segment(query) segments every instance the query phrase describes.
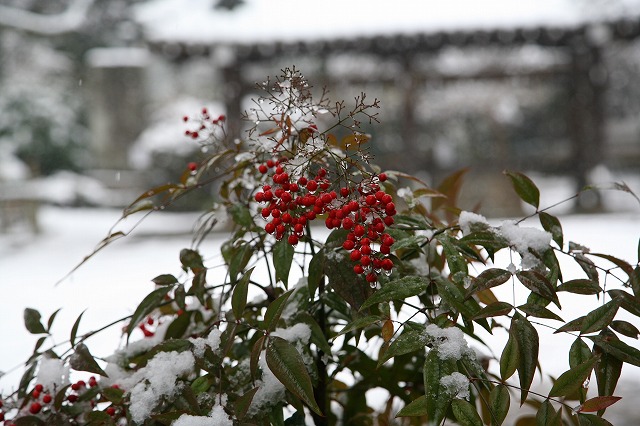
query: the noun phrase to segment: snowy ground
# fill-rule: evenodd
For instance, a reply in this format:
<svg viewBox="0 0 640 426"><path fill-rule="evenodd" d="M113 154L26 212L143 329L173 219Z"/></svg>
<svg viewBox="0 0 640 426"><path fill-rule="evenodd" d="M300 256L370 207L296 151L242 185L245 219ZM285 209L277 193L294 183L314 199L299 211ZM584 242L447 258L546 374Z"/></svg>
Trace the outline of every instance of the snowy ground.
<svg viewBox="0 0 640 426"><path fill-rule="evenodd" d="M63 277L96 246L119 217L120 211L113 210L68 209L47 207L41 210L42 233L36 236L23 234L0 235L0 293L4 302L0 317L0 339L3 349L0 353L0 370L8 373L0 381L0 389L9 390L18 382L21 372L20 364L29 356L37 339L25 330L22 321L24 307L35 308L43 314L43 323L54 310L62 308L53 326L56 342L65 341L75 319L86 310L79 330L81 334L132 313L138 303L153 287L150 280L161 273L179 273L178 251L191 245L190 232L197 215L160 213L151 216L130 237L117 241L90 260L70 277L56 286L56 282ZM640 207L633 212L602 215L561 217L566 240L573 240L598 251L618 256L633 264L637 262L640 233ZM564 358L571 341L561 335L554 335L549 332L541 336L541 361L545 373L557 376L568 368L568 361ZM623 372L624 379L619 394L625 398L609 410L608 418L613 421L617 412L635 412L640 386L640 368L625 365ZM101 357L112 353L120 338L120 327L114 327L87 342L92 353ZM567 321L583 314L586 305L574 303L563 295L560 299L564 309L561 316ZM495 336L485 336L499 354L504 345L506 334L498 331ZM221 237L214 237L202 246L205 257L215 254ZM501 293L508 301L512 298L511 287L502 285ZM590 309L597 307L599 302L594 297ZM638 319L625 317L639 327ZM123 225L130 227L135 222L130 220ZM637 341L626 341L637 347Z"/></svg>

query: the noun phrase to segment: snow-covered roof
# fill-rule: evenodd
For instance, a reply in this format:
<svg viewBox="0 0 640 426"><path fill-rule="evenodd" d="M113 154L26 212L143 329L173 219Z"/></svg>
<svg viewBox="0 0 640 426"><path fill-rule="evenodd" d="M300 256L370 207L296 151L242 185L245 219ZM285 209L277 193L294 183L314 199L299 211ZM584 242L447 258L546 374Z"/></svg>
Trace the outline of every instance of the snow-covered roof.
<svg viewBox="0 0 640 426"><path fill-rule="evenodd" d="M191 44L238 44L242 45L276 42L321 41L385 35L407 35L459 31L484 31L519 28L574 28L587 24L640 16L640 0L449 0L445 1L425 0L397 0L393 2L379 0L315 1L285 0L247 0L232 11L214 7L218 0L151 0L138 5L135 10L136 20L141 23L149 41Z"/></svg>

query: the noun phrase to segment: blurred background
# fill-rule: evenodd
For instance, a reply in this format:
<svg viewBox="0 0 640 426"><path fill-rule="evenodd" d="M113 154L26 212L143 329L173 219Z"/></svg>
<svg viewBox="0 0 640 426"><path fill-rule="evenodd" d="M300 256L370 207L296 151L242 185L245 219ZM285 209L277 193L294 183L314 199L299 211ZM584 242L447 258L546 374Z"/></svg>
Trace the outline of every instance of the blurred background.
<svg viewBox="0 0 640 426"><path fill-rule="evenodd" d="M382 168L407 170L434 184L455 170L470 167L462 194L464 207L479 207L488 216L519 214L501 171L506 168L524 171L552 189L564 188L567 196L589 183L622 180L637 188L640 154L640 0L571 0L512 2L507 0L430 2L407 0L392 3L355 0L347 2L310 2L303 6L292 0L0 0L0 201L3 229L8 229L12 221L30 219L36 229L38 204L123 207L144 188L173 180L198 153L198 146L184 137L183 115L195 115L204 105L214 113L227 114L230 135L242 138L241 112L249 106L258 81L278 74L283 67L296 65L317 89L327 85L334 100L351 100L362 92L381 100L380 124L370 129L374 136L373 153ZM603 203L601 196L590 196L572 205L574 212L625 208L617 203Z"/></svg>
<svg viewBox="0 0 640 426"><path fill-rule="evenodd" d="M501 170L524 171L542 189L542 207L569 197L586 185L623 182L640 194L640 0L396 0L303 1L289 0L0 0L0 293L5 301L0 317L0 388L13 388L36 338L22 328L22 311L26 306L41 310L45 318L60 306L65 308L56 319L63 341L78 315L86 308L81 333L131 313L152 287L151 277L179 270L178 251L189 246L194 214L174 211L155 214L132 236L107 248L58 287L52 286L94 248L120 216L121 209L150 187L177 180L187 164L206 155L194 141L185 137L184 115L195 116L206 106L212 116L225 113L230 136L242 138L248 124L239 119L257 93L256 84L294 64L318 90L327 85L331 99L351 101L363 92L381 101L380 124L364 129L373 135L372 151L381 168L411 172L434 186L451 173L467 167L460 206L492 218L522 215L522 208ZM628 194L594 191L562 206L566 237L636 264L640 228L639 204ZM637 421L639 367L628 366L619 388L624 400L609 411L624 425ZM90 344L93 354L109 355L121 337L117 327ZM544 354L557 377L568 365L557 360L556 341L546 337ZM202 199L175 209L186 210L211 206L207 193Z"/></svg>

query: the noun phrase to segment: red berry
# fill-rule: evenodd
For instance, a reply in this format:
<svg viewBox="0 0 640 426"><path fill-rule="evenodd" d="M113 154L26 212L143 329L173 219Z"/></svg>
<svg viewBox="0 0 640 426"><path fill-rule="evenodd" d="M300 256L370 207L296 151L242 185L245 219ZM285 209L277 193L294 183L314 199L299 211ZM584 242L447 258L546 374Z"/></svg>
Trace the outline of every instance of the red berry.
<svg viewBox="0 0 640 426"><path fill-rule="evenodd" d="M34 399L38 399L40 396L40 392L36 389L37 390L33 390L31 394Z"/></svg>
<svg viewBox="0 0 640 426"><path fill-rule="evenodd" d="M44 388L42 384L36 384L35 386L35 390L39 392L42 392Z"/></svg>
<svg viewBox="0 0 640 426"><path fill-rule="evenodd" d="M384 258L386 259L382 260L381 265L382 269L386 270L387 271L391 270L393 268L394 264L392 260L388 258Z"/></svg>
<svg viewBox="0 0 640 426"><path fill-rule="evenodd" d="M373 206L377 201L375 196L373 195L368 195L367 197L366 195L365 201L368 205Z"/></svg>
<svg viewBox="0 0 640 426"><path fill-rule="evenodd" d="M352 250L355 246L355 242L350 240L346 240L342 245L345 250Z"/></svg>
<svg viewBox="0 0 640 426"><path fill-rule="evenodd" d="M370 265L371 263L371 258L367 255L363 255L360 260L361 265L365 266L365 267Z"/></svg>
<svg viewBox="0 0 640 426"><path fill-rule="evenodd" d="M198 167L198 163L194 162L189 162L187 166L189 170L194 171L196 171Z"/></svg>
<svg viewBox="0 0 640 426"><path fill-rule="evenodd" d="M294 234L290 234L288 238L288 243L293 246L297 245L299 241L299 237Z"/></svg>
<svg viewBox="0 0 640 426"><path fill-rule="evenodd" d="M374 273L372 272L366 275L366 279L369 283L373 283L377 281L377 275Z"/></svg>
<svg viewBox="0 0 640 426"><path fill-rule="evenodd" d="M380 173L378 176L379 180L382 182L386 181L388 177L386 174L387 173Z"/></svg>
<svg viewBox="0 0 640 426"><path fill-rule="evenodd" d="M340 187L340 192L341 196L346 197L348 196L350 192L348 188L344 187L342 187L341 189Z"/></svg>
<svg viewBox="0 0 640 426"><path fill-rule="evenodd" d="M74 394L71 394L67 396L67 400L71 403L73 403L77 402L78 398L78 395Z"/></svg>
<svg viewBox="0 0 640 426"><path fill-rule="evenodd" d="M2 412L0 412L0 422L4 421L4 413Z"/></svg>
<svg viewBox="0 0 640 426"><path fill-rule="evenodd" d="M361 251L356 249L351 252L350 257L352 261L356 261L360 259L362 256Z"/></svg>
<svg viewBox="0 0 640 426"><path fill-rule="evenodd" d="M29 412L32 414L36 414L40 412L42 408L42 405L38 402L34 402L30 405Z"/></svg>
<svg viewBox="0 0 640 426"><path fill-rule="evenodd" d="M183 116L183 118L182 118L184 122L186 122L190 119L189 118L188 116Z"/></svg>
<svg viewBox="0 0 640 426"><path fill-rule="evenodd" d="M384 218L384 222L386 226L390 226L393 225L394 221L393 217L389 216L387 216Z"/></svg>
<svg viewBox="0 0 640 426"><path fill-rule="evenodd" d="M42 399L43 402L47 404L49 404L52 400L52 396L49 394L45 394Z"/></svg>
<svg viewBox="0 0 640 426"><path fill-rule="evenodd" d="M97 386L97 382L95 376L91 376L89 379L89 386L92 387L93 387Z"/></svg>
<svg viewBox="0 0 640 426"><path fill-rule="evenodd" d="M362 245L361 249L360 249L362 254L365 255L370 255L372 252L372 250L370 246L368 245Z"/></svg>
<svg viewBox="0 0 640 426"><path fill-rule="evenodd" d="M351 217L347 217L342 220L342 227L347 230L351 229L353 227L354 223L353 219L349 218Z"/></svg>
<svg viewBox="0 0 640 426"><path fill-rule="evenodd" d="M266 165L262 164L258 167L258 169L262 174L266 174L268 170L268 167Z"/></svg>
<svg viewBox="0 0 640 426"><path fill-rule="evenodd" d="M318 186L318 184L315 180L311 180L307 182L306 187L309 191L313 192L317 190Z"/></svg>
<svg viewBox="0 0 640 426"><path fill-rule="evenodd" d="M365 228L361 225L359 224L354 227L354 233L356 237L362 237L365 233Z"/></svg>
<svg viewBox="0 0 640 426"><path fill-rule="evenodd" d="M364 273L364 269L362 265L358 264L356 265L354 265L353 269L356 274L360 274Z"/></svg>
<svg viewBox="0 0 640 426"><path fill-rule="evenodd" d="M218 121L224 122L226 120L226 116L224 115L220 115L217 120Z"/></svg>
<svg viewBox="0 0 640 426"><path fill-rule="evenodd" d="M113 406L109 406L105 411L110 416L114 416L116 412L115 408Z"/></svg>

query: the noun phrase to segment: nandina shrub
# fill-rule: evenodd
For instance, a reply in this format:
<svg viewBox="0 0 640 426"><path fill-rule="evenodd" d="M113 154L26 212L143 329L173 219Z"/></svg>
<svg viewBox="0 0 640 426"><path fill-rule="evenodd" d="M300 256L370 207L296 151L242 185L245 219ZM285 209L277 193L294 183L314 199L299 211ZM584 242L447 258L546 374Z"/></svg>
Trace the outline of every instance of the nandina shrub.
<svg viewBox="0 0 640 426"><path fill-rule="evenodd" d="M494 225L478 214L455 208L455 197L462 173L455 174L436 189L403 172L379 170L367 152L372 137L360 131L360 123L375 124L378 102L361 95L350 108L345 102L330 103L324 90L316 101L306 80L294 69L286 69L281 76L258 86L264 93L244 116L252 124L243 141L227 139L224 116L212 116L205 108L194 117L185 117L187 138L206 147L209 156L188 164L178 182L147 190L124 211L123 218L145 210L152 213L209 185L218 189L213 210L204 212L191 245L179 253L183 273L156 275L154 288L125 321L126 340L138 329L144 337L97 361L86 344L97 331L78 336L81 315L71 329L68 352L46 345L55 314L43 326L39 312L27 308L24 320L29 331L41 336L16 393L4 396L1 414L7 424L122 424L169 425L424 424L503 425L512 401L530 405L536 414L523 418L524 424L609 424L603 417L606 408L620 399L613 394L624 363L640 366L640 351L624 341L639 336L637 327L618 317L620 309L639 317L640 267L565 240L560 221L539 204L539 190L529 178L517 172L504 172L523 202L534 208L528 218ZM550 327L572 342L569 352L562 355L570 365L545 394L530 389L539 366L539 332ZM563 300L569 295L601 301L583 315L566 322L561 318ZM200 247L217 225L229 236L220 247L220 261ZM509 331L503 348L486 347L481 337L499 329ZM582 272L579 276L564 275L560 260L576 262ZM510 300L499 300L493 289L503 285L512 287ZM93 373L87 382L68 378L69 370ZM367 391L378 388L386 391L375 404L366 398ZM597 381L597 395L586 396L590 376ZM539 220L539 227L523 227L524 219ZM102 242L101 247L123 234L113 233ZM506 253L510 263L500 264L500 253ZM527 290L523 299L516 290ZM624 184L616 188L631 192Z"/></svg>

